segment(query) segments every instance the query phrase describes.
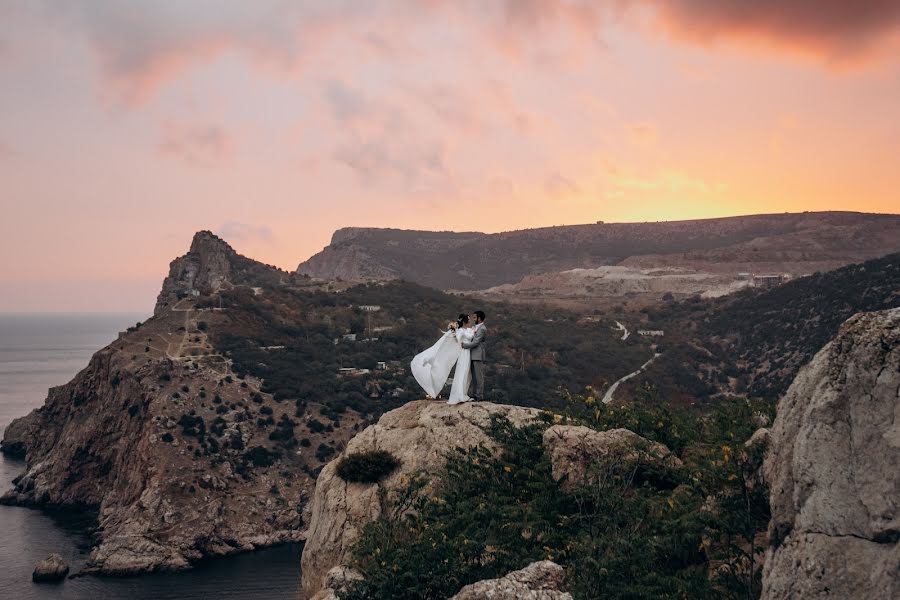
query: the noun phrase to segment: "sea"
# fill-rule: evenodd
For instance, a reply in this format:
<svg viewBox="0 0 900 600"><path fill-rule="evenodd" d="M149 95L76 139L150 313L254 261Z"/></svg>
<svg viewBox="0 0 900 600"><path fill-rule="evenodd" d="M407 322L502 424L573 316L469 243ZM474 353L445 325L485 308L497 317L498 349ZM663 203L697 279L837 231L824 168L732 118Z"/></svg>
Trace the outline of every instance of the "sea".
<svg viewBox="0 0 900 600"><path fill-rule="evenodd" d="M0 598L20 600L41 599L139 600L198 599L298 599L300 594L300 545L290 544L253 552L202 561L193 570L182 573L118 577L87 576L67 579L57 584L36 584L31 581L31 574L36 564L52 553L60 553L70 564L70 573L77 572L86 562L90 549L90 539L83 520L69 515L55 515L32 509L0 505ZM118 333L149 315L128 313L29 314L0 313L0 433L15 419L44 404L48 388L66 383L87 364L92 354L115 339ZM0 488L5 491L11 488L11 481L24 470L24 462L0 456Z"/></svg>

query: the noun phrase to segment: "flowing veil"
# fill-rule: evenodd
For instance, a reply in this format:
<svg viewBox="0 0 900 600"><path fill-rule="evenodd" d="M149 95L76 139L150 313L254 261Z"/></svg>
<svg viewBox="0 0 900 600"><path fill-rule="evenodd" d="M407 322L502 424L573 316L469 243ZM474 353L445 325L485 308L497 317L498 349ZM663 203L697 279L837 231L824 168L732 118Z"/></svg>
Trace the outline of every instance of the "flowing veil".
<svg viewBox="0 0 900 600"><path fill-rule="evenodd" d="M451 330L446 332L433 346L415 356L411 363L411 368L414 378L430 397L436 398L441 392L453 367L456 363L462 350L458 343L454 332Z"/></svg>

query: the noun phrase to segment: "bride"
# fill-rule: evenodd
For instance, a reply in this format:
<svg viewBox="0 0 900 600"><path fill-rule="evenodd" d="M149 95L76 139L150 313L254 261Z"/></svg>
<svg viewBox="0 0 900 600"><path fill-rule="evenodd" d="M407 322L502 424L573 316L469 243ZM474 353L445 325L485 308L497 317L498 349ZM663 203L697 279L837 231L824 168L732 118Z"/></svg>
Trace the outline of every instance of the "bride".
<svg viewBox="0 0 900 600"><path fill-rule="evenodd" d="M462 313L456 322L449 325L447 330L433 346L414 357L411 364L411 370L416 380L430 397L438 399L455 363L456 367L448 403L452 405L469 401L467 393L471 380L471 367L470 350L462 348L462 343L471 341L474 335L469 316Z"/></svg>

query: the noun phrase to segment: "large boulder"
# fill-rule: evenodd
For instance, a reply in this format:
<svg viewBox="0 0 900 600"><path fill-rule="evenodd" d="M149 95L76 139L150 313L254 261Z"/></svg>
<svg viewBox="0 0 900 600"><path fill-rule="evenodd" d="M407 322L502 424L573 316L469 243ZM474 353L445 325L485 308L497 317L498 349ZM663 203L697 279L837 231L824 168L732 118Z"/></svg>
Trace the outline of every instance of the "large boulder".
<svg viewBox="0 0 900 600"><path fill-rule="evenodd" d="M799 374L778 406L777 416L770 433L770 448L764 463L764 473L770 488L771 519L769 533L771 543L764 572L762 597L766 600L797 598L900 598L900 385L900 308L856 315L843 324L836 338L826 345Z"/></svg>
<svg viewBox="0 0 900 600"><path fill-rule="evenodd" d="M556 425L546 430L543 437L543 443L550 456L553 476L558 481L562 480L563 487L568 488L580 487L589 483L597 464L605 458L621 462L673 468L681 466L681 461L665 445L651 441L627 429L614 429L606 431L597 431L584 426Z"/></svg>
<svg viewBox="0 0 900 600"><path fill-rule="evenodd" d="M69 566L60 554L54 553L39 563L34 570L32 576L33 581L38 582L57 582L65 578L69 571Z"/></svg>
<svg viewBox="0 0 900 600"><path fill-rule="evenodd" d="M479 402L450 406L443 402L416 401L384 414L376 424L370 426L351 440L342 454L326 466L318 477L311 513L311 519L301 560L303 597L311 597L323 588L324 578L329 570L342 564L366 524L382 515L381 494L383 489L397 489L411 473L438 474L446 464L446 452L454 447L493 446L492 441L483 429L489 424L493 414L503 415L516 425L524 425L535 418L539 411L527 408ZM336 475L336 467L341 457L354 453L378 450L389 452L400 461L401 467L379 483L348 483Z"/></svg>
<svg viewBox="0 0 900 600"><path fill-rule="evenodd" d="M466 586L459 592L449 600L572 600L571 594L563 591L564 571L562 567L553 562L547 560L533 563L520 570L512 572L503 577L497 579L485 580Z"/></svg>

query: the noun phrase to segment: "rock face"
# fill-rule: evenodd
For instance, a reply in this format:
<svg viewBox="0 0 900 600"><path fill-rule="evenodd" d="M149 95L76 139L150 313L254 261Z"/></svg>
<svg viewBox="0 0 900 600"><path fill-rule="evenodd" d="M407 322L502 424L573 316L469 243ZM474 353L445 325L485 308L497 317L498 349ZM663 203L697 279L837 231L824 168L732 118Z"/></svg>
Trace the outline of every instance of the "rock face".
<svg viewBox="0 0 900 600"><path fill-rule="evenodd" d="M0 451L9 456L16 458L25 459L27 450L26 441L32 434L33 429L36 425L37 417L36 413L32 413L24 417L15 420L5 429L3 438L0 442Z"/></svg>
<svg viewBox="0 0 900 600"><path fill-rule="evenodd" d="M342 564L365 524L379 517L382 509L379 494L381 488L396 488L404 477L416 471L434 475L445 465L445 452L455 447L467 447L482 444L492 446L491 440L481 428L489 424L492 413L504 415L514 424L523 425L537 416L538 410L479 402L450 406L443 402L415 401L387 413L375 424L370 426L351 440L342 455L372 450L388 451L400 460L402 466L379 484L348 483L340 479L335 472L339 457L328 464L317 479L310 524L301 560L304 596L310 597L323 588L325 575L332 568Z"/></svg>
<svg viewBox="0 0 900 600"><path fill-rule="evenodd" d="M608 457L635 463L656 464L672 468L681 466L681 462L665 445L647 439L626 429L616 429L605 431L597 431L583 426L557 425L546 429L542 440L550 455L553 477L557 480L565 480L563 486L567 488L580 487L588 484L592 473L591 468L597 464L599 460Z"/></svg>
<svg viewBox="0 0 900 600"><path fill-rule="evenodd" d="M768 600L795 598L900 598L900 401L900 308L872 313L861 313L846 321L836 338L824 347L807 366L803 368L780 403L770 435L770 448L763 471L770 486L771 521L769 531L770 543L763 580L763 599Z"/></svg>
<svg viewBox="0 0 900 600"><path fill-rule="evenodd" d="M39 563L34 570L32 576L33 581L38 582L57 582L65 578L69 571L69 567L61 555L54 553Z"/></svg>
<svg viewBox="0 0 900 600"><path fill-rule="evenodd" d="M217 291L228 281L232 270L232 260L238 255L229 245L209 231L199 231L194 237L190 248L187 254L172 261L168 275L165 279L155 307L154 314L159 314L169 306L173 306L180 298L190 295L195 291L206 293Z"/></svg>
<svg viewBox="0 0 900 600"><path fill-rule="evenodd" d="M533 563L522 569L508 574L501 578L481 581L464 587L459 593L453 596L450 600L482 600L488 598L494 600L571 600L572 596L567 592L562 591L564 579L564 571L562 567L550 561L542 561Z"/></svg>
<svg viewBox="0 0 900 600"><path fill-rule="evenodd" d="M229 329L231 316L239 314L237 302L228 309L198 307L188 291L200 288L205 295L224 286L247 286L246 294L268 293L284 278L293 285L302 279L242 257L208 231L197 234L187 255L173 262L154 317L127 332L93 356L88 365L69 383L50 390L44 405L12 423L4 432L3 452L26 458L26 469L0 501L11 504L84 510L97 517L98 544L93 550L85 571L116 574L185 569L198 559L304 539L306 500L312 493L312 469L294 448L272 437L266 416L294 427L295 406L282 404L260 389L261 381L252 377L239 378L228 359L216 350L210 337Z"/></svg>

